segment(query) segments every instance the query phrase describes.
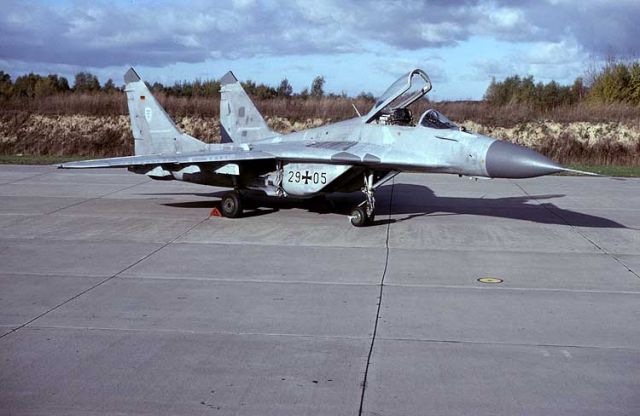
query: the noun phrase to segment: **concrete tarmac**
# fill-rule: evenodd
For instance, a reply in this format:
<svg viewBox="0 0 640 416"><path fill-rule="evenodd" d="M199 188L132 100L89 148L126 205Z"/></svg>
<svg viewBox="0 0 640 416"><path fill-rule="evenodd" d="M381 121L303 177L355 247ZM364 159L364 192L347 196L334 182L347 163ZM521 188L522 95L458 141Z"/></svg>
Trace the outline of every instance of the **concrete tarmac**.
<svg viewBox="0 0 640 416"><path fill-rule="evenodd" d="M202 415L639 415L640 403L640 180L554 176L534 179L472 181L455 176L403 174L377 192L377 220L372 227L355 229L341 213L323 213L312 206L297 204L254 212L242 219L208 217L221 196L220 189L177 182L159 182L121 170L63 171L51 167L0 166L0 414L18 415ZM502 284L479 283L481 277L502 278Z"/></svg>

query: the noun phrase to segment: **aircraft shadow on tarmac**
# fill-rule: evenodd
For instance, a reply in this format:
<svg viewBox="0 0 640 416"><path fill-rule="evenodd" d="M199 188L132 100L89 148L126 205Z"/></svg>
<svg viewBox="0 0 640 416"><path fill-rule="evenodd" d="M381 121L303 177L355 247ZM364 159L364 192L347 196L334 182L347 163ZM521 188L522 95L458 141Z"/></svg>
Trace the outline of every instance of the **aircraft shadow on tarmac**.
<svg viewBox="0 0 640 416"><path fill-rule="evenodd" d="M381 186L376 192L376 220L373 225L381 225L403 221L422 216L463 215L471 215L513 219L541 223L596 228L627 228L623 224L601 217L561 208L552 203L546 201L564 197L564 194L530 195L497 198L473 197L451 197L437 196L430 188L421 185L405 184ZM327 198L314 198L307 200L298 200L264 197L251 197L247 202L245 217L264 215L283 209L299 208L319 213L338 213L346 215L352 207L363 200L362 194L357 193L349 194L332 194ZM219 206L219 199L188 202L168 203L163 205L180 208L214 208ZM222 191L207 194L199 193L166 193L163 195L192 195L202 197L220 198L226 191ZM389 214L397 217L389 219Z"/></svg>

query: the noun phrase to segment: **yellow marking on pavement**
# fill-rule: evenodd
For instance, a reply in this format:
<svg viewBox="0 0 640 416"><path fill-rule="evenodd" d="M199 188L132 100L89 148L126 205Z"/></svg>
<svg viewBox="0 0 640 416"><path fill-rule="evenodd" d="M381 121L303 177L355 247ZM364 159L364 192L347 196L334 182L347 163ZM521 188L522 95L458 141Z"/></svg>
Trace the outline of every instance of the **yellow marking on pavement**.
<svg viewBox="0 0 640 416"><path fill-rule="evenodd" d="M483 277L476 280L479 282L493 284L502 283L503 281L503 279L501 279L493 277Z"/></svg>

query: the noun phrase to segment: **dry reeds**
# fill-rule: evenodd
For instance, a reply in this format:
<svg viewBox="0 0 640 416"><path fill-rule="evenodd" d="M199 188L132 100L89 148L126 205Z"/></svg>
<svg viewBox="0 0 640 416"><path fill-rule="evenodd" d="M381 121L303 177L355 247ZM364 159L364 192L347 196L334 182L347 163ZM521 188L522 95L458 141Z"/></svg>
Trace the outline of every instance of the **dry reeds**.
<svg viewBox="0 0 640 416"><path fill-rule="evenodd" d="M107 94L73 94L69 93L49 96L36 99L21 98L15 97L2 102L1 113L26 112L47 115L70 115L115 116L128 114L126 97L123 93ZM317 118L336 121L356 116L352 103L363 113L369 110L373 103L364 99L351 99L339 97L308 98L296 97L255 100L256 107L267 117L284 117L294 122ZM158 92L155 96L168 113L174 117L195 116L218 118L219 114L219 97L183 97L169 96Z"/></svg>
<svg viewBox="0 0 640 416"><path fill-rule="evenodd" d="M530 106L521 104L501 107L494 107L485 102L468 101L460 102L445 102L433 103L433 106L453 120L460 122L467 120L487 126L500 127L510 127L520 124L535 121L551 121L563 123L582 122L616 122L636 125L640 124L640 108L632 105L622 103L610 104L596 104L582 103L569 106L560 106L547 110L537 110Z"/></svg>
<svg viewBox="0 0 640 416"><path fill-rule="evenodd" d="M568 106L559 106L547 111L540 110L524 105L494 107L484 102L432 102L420 101L412 107L416 119L426 108L435 108L455 121L481 133L530 146L563 163L610 164L640 165L640 108L626 104L593 105L584 103ZM121 93L74 94L66 93L35 99L13 98L0 102L0 154L64 155L68 154L94 156L118 156L131 154L132 148L125 95ZM353 99L342 97L305 98L296 96L288 98L255 99L256 106L274 129L284 133L351 118L357 115L352 104L364 115L374 103L364 98ZM169 96L159 93L156 98L184 131L207 142L219 141L219 97L183 97Z"/></svg>
<svg viewBox="0 0 640 416"><path fill-rule="evenodd" d="M500 107L494 107L482 101L430 102L422 100L412 106L416 118L425 110L432 107L437 109L454 121L470 120L484 125L506 127L525 122L544 120L563 122L583 121L588 122L613 122L640 123L640 107L624 103L604 104L583 103L567 106L560 106L547 110L540 110L524 104L517 104ZM25 111L31 113L50 115L73 115L114 116L127 114L126 96L122 93L73 94L66 93L34 99L14 97L1 102L1 113ZM335 97L307 98L296 96L287 98L254 99L257 108L266 116L286 118L293 122L319 118L325 120L338 121L356 116L353 106L354 104L363 115L373 106L373 101L362 98ZM219 117L219 97L178 97L157 93L156 96L161 105L174 117L188 116Z"/></svg>

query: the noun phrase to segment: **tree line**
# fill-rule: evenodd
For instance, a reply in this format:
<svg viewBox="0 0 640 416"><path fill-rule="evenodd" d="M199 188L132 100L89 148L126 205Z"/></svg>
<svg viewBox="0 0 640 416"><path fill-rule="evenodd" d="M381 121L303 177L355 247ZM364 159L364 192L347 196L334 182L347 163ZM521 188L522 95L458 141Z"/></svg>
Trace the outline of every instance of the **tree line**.
<svg viewBox="0 0 640 416"><path fill-rule="evenodd" d="M118 91L122 91L122 87L117 87L111 78L101 86L97 77L87 72L80 72L75 75L73 87L71 87L67 78L53 74L43 76L38 74L30 73L26 75L18 76L13 83L11 79L11 75L0 70L0 98L38 98L53 95L76 92L77 93L114 93Z"/></svg>
<svg viewBox="0 0 640 416"><path fill-rule="evenodd" d="M518 104L527 105L539 110L550 109L560 106L567 106L582 102L601 104L623 103L640 106L640 62L627 63L610 61L602 69L592 72L588 77L588 83L581 77L576 78L572 85L561 85L554 80L547 83L540 82L536 83L533 76L521 77L516 75L508 77L501 81L492 80L484 96L484 100L495 106L504 106Z"/></svg>
<svg viewBox="0 0 640 416"><path fill-rule="evenodd" d="M80 72L75 75L72 87L66 77L53 74L45 76L31 73L17 77L13 82L10 75L0 70L0 98L26 98L31 99L60 94L75 93L85 94L112 93L124 91L124 86L116 86L113 80L109 78L102 86L96 76L88 72ZM335 94L325 94L324 88L325 80L323 76L315 76L309 88L305 88L298 93L294 93L293 88L286 77L275 87L249 80L241 83L244 89L252 96L262 99L297 96L307 98L335 97ZM151 84L147 83L148 87L155 93L161 93L167 96L184 97L210 97L219 93L221 84L219 80L203 80L197 79L191 82L186 81L176 82L172 85L164 85L158 82Z"/></svg>
<svg viewBox="0 0 640 416"><path fill-rule="evenodd" d="M304 98L313 97L325 97L324 87L325 81L324 76L316 76L313 80L310 88L305 88L299 93L294 93L293 88L287 78L282 79L278 86L275 87L249 80L241 83L246 92L250 95L259 99L284 98L295 96L299 96ZM153 92L161 92L168 96L185 97L208 97L219 93L221 84L219 80L201 80L197 79L192 82L183 81L174 83L172 86L166 86L158 82L154 83L150 87ZM334 96L334 94L329 94L326 96Z"/></svg>
<svg viewBox="0 0 640 416"><path fill-rule="evenodd" d="M533 76L510 76L501 81L492 80L483 97L488 104L495 106L524 105L536 110L545 110L584 102L602 104L622 103L640 106L640 61L630 63L610 61L603 67L589 74L586 81L581 77L576 78L572 85L562 85L553 80L547 83L536 82ZM8 73L0 70L0 99L7 98L31 99L60 94L112 94L123 91L124 86L117 86L111 78L101 85L97 77L89 72L80 72L74 75L73 87L65 77L52 74L44 76L32 73L20 76L13 81ZM286 77L276 87L249 80L241 83L249 95L261 99L299 97L305 99L310 98L333 97L350 98L344 93L338 95L324 92L325 80L323 76L316 76L309 87L296 93ZM196 80L190 82L186 81L176 82L172 85L164 85L158 82L148 85L153 92L176 97L210 97L218 94L220 90L220 80ZM374 97L371 93L362 92L356 98L373 101Z"/></svg>

